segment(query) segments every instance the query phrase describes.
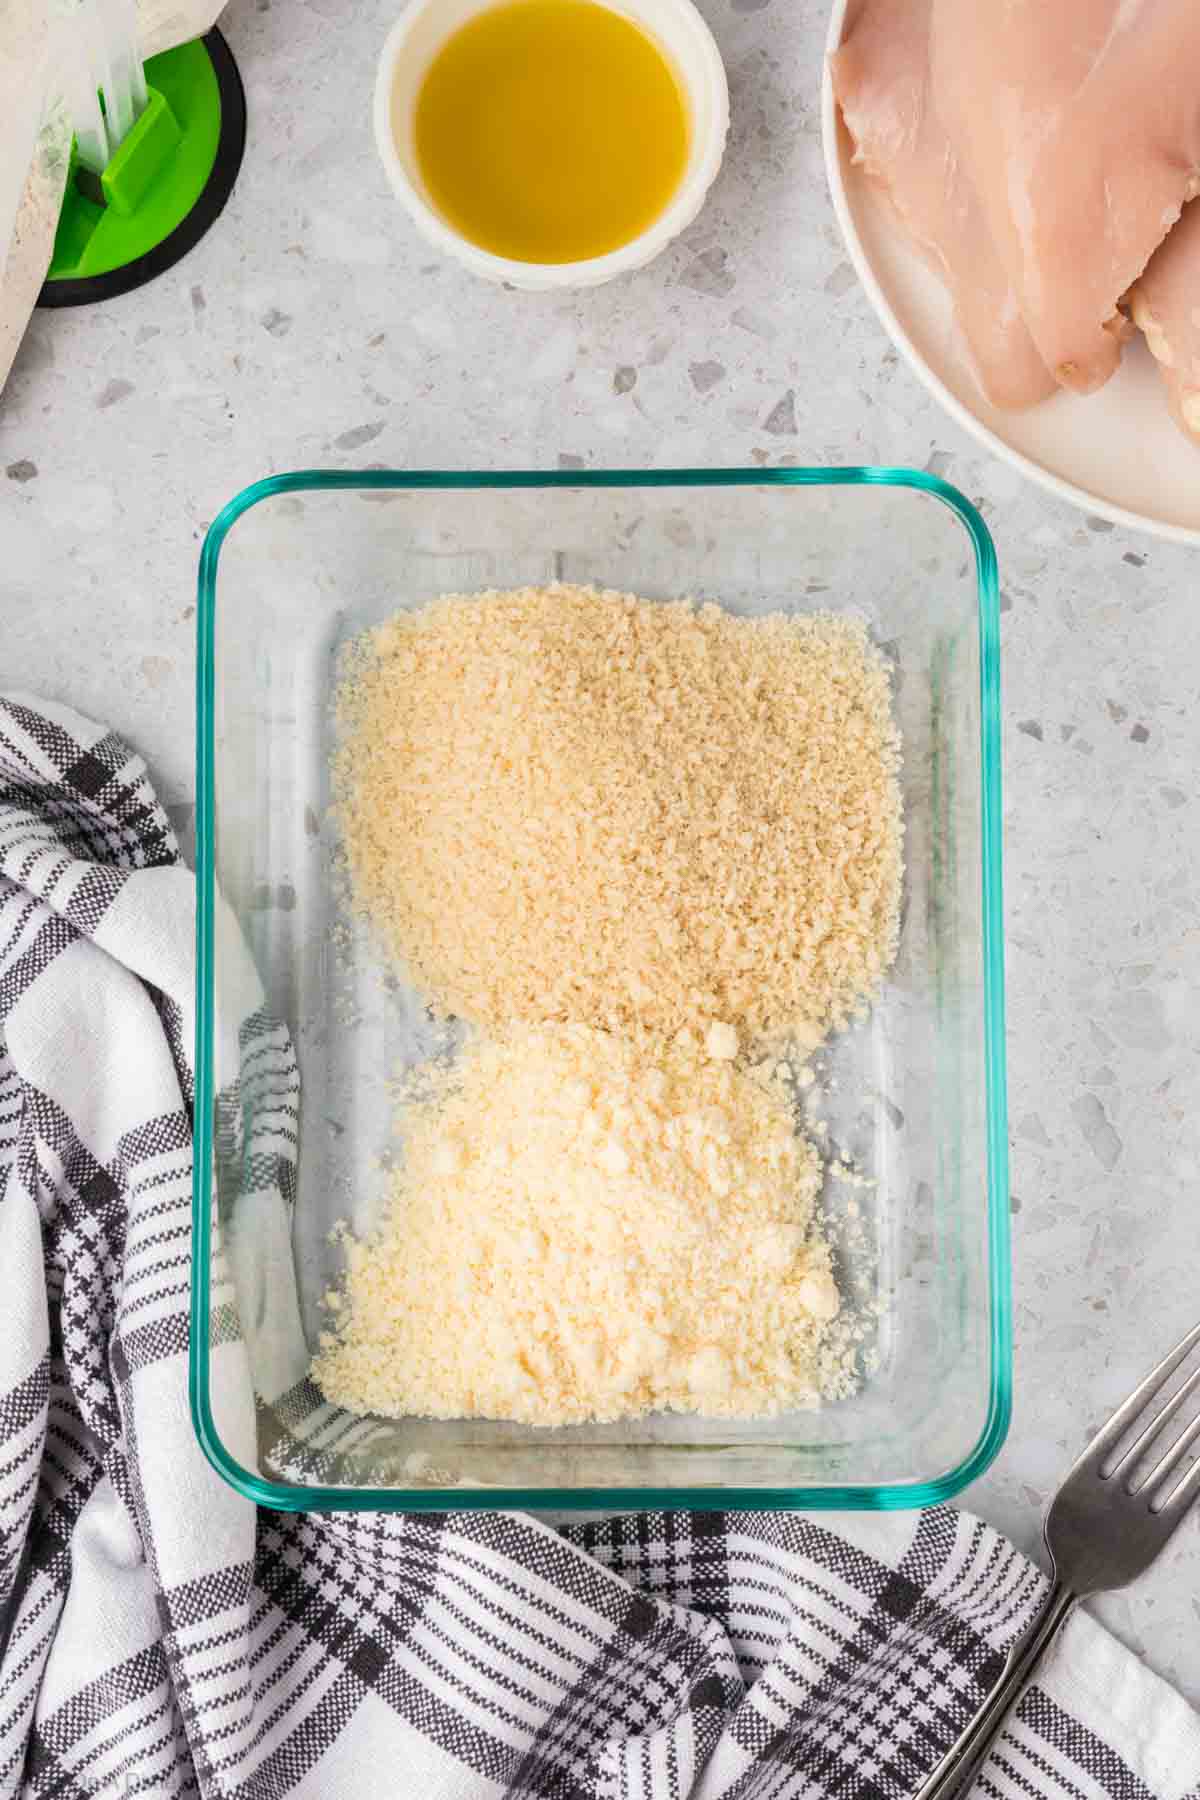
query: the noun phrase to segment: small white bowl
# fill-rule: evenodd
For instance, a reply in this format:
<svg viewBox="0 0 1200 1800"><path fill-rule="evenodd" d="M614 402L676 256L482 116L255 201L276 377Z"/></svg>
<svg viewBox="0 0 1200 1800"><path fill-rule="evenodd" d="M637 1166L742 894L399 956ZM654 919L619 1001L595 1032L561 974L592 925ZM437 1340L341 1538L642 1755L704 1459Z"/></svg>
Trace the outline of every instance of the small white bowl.
<svg viewBox="0 0 1200 1800"><path fill-rule="evenodd" d="M711 32L691 0L598 0L640 27L668 57L689 105L690 145L685 173L669 204L647 230L609 254L574 262L550 264L517 261L492 254L469 241L445 221L431 201L420 174L412 135L417 97L430 64L448 38L469 19L497 4L499 0L411 0L386 39L376 79L373 117L377 147L393 189L424 236L476 274L523 289L539 291L597 285L648 263L696 217L722 161L729 121L728 91L723 63Z"/></svg>

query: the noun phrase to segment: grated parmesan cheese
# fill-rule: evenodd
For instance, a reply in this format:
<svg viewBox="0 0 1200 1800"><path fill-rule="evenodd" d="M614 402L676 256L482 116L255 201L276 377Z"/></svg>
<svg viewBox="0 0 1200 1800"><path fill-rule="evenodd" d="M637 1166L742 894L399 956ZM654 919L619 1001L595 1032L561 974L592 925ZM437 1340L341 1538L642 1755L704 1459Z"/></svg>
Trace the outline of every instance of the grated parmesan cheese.
<svg viewBox="0 0 1200 1800"><path fill-rule="evenodd" d="M515 1026L495 1039L474 1038L456 1066L422 1078L423 1090L400 1114L405 1159L378 1234L364 1242L348 1241L344 1290L333 1295L312 1374L329 1399L358 1413L511 1419L541 1425L633 1417L664 1408L726 1416L762 1415L811 1404L850 1385L849 1361L830 1332L840 1304L815 1209L822 1169L814 1147L797 1134L785 1087L764 1067L744 1069L685 1029L669 1041L644 1032L613 1034L577 1025Z"/></svg>

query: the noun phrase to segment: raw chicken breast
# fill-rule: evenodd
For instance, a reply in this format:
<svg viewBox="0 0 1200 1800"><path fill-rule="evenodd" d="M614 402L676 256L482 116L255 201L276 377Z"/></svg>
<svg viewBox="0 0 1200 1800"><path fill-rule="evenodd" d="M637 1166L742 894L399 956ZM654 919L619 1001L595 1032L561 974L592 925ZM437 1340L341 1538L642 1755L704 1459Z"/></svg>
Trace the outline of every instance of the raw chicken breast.
<svg viewBox="0 0 1200 1800"><path fill-rule="evenodd" d="M1119 362L1121 337L1129 330L1117 306L1178 217L1200 165L1200 0L931 0L931 77L936 103L1042 359L1062 385L1086 394L1106 381Z"/></svg>
<svg viewBox="0 0 1200 1800"><path fill-rule="evenodd" d="M1135 325L1145 334L1149 347L1159 364L1167 387L1172 413L1185 433L1200 443L1200 198L1189 204L1127 298Z"/></svg>
<svg viewBox="0 0 1200 1800"><path fill-rule="evenodd" d="M929 35L933 0L851 0L841 46L831 59L834 89L855 146L854 157L870 177L885 186L907 230L948 285L979 383L988 399L1000 407L1021 408L1045 398L1055 385L1027 330L977 200L931 101ZM959 0L967 11L975 11L973 0Z"/></svg>

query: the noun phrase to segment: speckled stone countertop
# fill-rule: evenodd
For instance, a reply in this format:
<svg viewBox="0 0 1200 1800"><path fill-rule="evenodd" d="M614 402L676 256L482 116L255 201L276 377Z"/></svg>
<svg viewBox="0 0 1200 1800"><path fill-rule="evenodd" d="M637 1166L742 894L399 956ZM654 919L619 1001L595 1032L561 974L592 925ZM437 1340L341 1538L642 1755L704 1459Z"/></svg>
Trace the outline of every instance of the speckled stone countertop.
<svg viewBox="0 0 1200 1800"><path fill-rule="evenodd" d="M490 288L433 255L391 201L368 134L373 64L396 0L235 0L224 21L247 85L251 136L231 206L185 263L140 292L97 308L37 315L0 406L0 607L3 683L62 698L120 730L144 752L184 834L192 812L194 574L206 522L241 485L272 471L311 464L546 467L874 461L936 468L978 502L996 537L1004 586L1008 956L1017 1338L1015 1419L1006 1450L963 1501L1034 1550L1042 1506L1088 1431L1198 1314L1200 1251L1200 554L1123 532L1052 501L973 447L896 360L845 259L824 188L818 98L824 0L702 0L732 79L733 133L724 169L703 213L684 239L641 274L580 295L537 297ZM1200 1704L1200 1513L1144 1582L1096 1606L1115 1631Z"/></svg>

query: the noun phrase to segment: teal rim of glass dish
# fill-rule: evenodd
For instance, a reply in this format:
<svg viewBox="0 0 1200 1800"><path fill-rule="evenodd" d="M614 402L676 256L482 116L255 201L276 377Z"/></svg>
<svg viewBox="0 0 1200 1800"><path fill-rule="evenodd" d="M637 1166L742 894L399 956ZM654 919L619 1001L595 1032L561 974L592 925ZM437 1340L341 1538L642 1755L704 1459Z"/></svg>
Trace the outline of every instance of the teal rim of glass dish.
<svg viewBox="0 0 1200 1800"><path fill-rule="evenodd" d="M994 542L980 513L955 487L928 472L881 466L820 468L468 472L306 469L265 478L239 492L214 519L205 537L199 567L197 621L197 871L195 1103L189 1400L194 1431L206 1457L229 1484L253 1502L278 1510L439 1511L477 1509L895 1510L933 1505L949 1499L987 1470L1006 1438L1012 1411L1012 1307L1002 913L1002 842L998 576ZM214 638L217 571L223 542L236 521L255 505L276 495L304 490L796 486L898 486L927 493L959 515L973 546L977 579L980 665L982 904L990 1316L990 1391L986 1421L975 1447L957 1468L923 1483L781 1488L723 1486L436 1490L313 1487L275 1483L239 1463L219 1438L211 1408L211 1215L213 1135L214 701Z"/></svg>

